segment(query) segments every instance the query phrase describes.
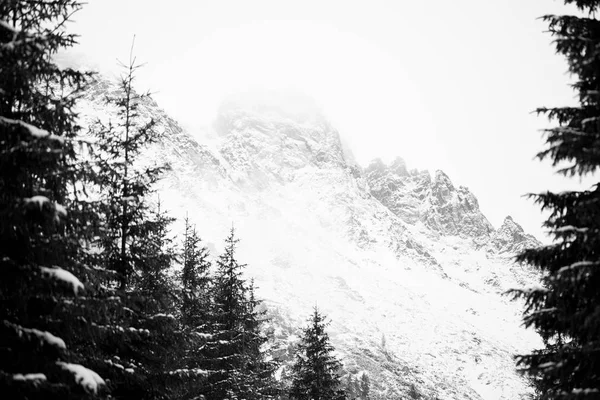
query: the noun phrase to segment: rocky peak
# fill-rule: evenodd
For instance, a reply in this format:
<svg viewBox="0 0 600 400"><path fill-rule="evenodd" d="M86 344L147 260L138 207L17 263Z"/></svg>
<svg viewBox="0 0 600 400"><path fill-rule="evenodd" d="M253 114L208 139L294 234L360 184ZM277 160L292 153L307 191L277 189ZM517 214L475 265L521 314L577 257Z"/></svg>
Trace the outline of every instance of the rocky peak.
<svg viewBox="0 0 600 400"><path fill-rule="evenodd" d="M468 237L474 237L482 235L488 235L494 230L486 217L480 212L477 200L473 194L465 187L456 187L445 173L439 170L434 173L433 179L427 171L409 171L400 157L387 166L380 160L375 161L365 170L372 195L405 221L411 224L420 221L434 231L446 235L456 235Z"/></svg>
<svg viewBox="0 0 600 400"><path fill-rule="evenodd" d="M412 224L418 221L420 213L419 208L421 203L425 196L425 190L430 186L431 178L428 172L410 171L406 168L406 164L402 158L397 157L389 166L380 159L374 159L365 170L365 176L372 195L395 214L405 221Z"/></svg>
<svg viewBox="0 0 600 400"><path fill-rule="evenodd" d="M233 130L256 129L273 133L282 133L298 139L299 133L299 128L310 128L321 133L335 130L331 126L314 100L305 94L285 91L263 91L255 90L233 95L223 101L219 109L215 125L217 132L226 136ZM284 129L278 130L278 128L293 127L288 130Z"/></svg>
<svg viewBox="0 0 600 400"><path fill-rule="evenodd" d="M453 235L473 239L477 248L485 246L495 253L517 253L527 248L538 246L540 242L533 236L525 233L522 227L509 216L504 221L501 227L495 230L480 209L477 198L464 186L456 187L448 176L442 170L437 170L432 177L425 171L408 170L405 163L400 157L388 165L379 159L374 160L364 171L372 195L395 214L409 224L414 224L419 221L436 234Z"/></svg>
<svg viewBox="0 0 600 400"><path fill-rule="evenodd" d="M409 174L408 170L407 169L406 162L400 157L396 157L396 159L391 163L390 168L392 172L400 176L405 176Z"/></svg>
<svg viewBox="0 0 600 400"><path fill-rule="evenodd" d="M304 167L330 168L345 168L354 166L350 156L345 153L338 133L325 118L314 102L308 96L293 94L270 93L257 95L247 94L224 101L214 125L217 132L224 141L220 154L239 172L238 178L250 184L258 183L261 188L276 182L292 181L296 172Z"/></svg>
<svg viewBox="0 0 600 400"><path fill-rule="evenodd" d="M440 204L446 203L452 200L452 196L454 195L456 191L454 185L446 174L442 170L437 170L435 173L431 188L432 193L436 198Z"/></svg>
<svg viewBox="0 0 600 400"><path fill-rule="evenodd" d="M364 170L364 172L372 177L371 180L383 177L389 173L389 169L387 165L383 162L381 158L377 158L372 160L368 166Z"/></svg>
<svg viewBox="0 0 600 400"><path fill-rule="evenodd" d="M455 187L448 176L442 171L437 170L427 197L422 208L421 219L428 227L446 235L455 235L469 237L478 237L482 235L488 235L493 231L493 227L479 209L478 203L474 195L465 186Z"/></svg>
<svg viewBox="0 0 600 400"><path fill-rule="evenodd" d="M515 222L511 216L507 216L504 220L502 225L492 234L490 242L493 246L492 249L500 253L519 253L528 248L538 247L542 244L532 235L525 233L523 229L519 224Z"/></svg>

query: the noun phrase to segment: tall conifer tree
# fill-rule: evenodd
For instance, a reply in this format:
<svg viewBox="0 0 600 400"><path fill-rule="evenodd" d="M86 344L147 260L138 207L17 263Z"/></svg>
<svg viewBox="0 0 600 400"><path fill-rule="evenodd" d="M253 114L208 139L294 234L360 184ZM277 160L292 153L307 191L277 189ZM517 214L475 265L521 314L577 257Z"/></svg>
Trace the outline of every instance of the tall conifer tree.
<svg viewBox="0 0 600 400"><path fill-rule="evenodd" d="M544 399L600 399L600 186L596 184L588 190L579 190L535 195L536 202L551 215L544 225L555 238L553 244L525 251L517 259L540 268L543 273L543 286L513 291L514 296L525 299L526 307L524 320L525 325L534 327L542 337L545 347L518 358L518 364L534 378L540 397ZM549 15L542 17L548 24L558 53L566 57L570 73L577 78L573 86L579 96L579 105L575 107L542 108L537 111L546 115L558 125L546 131L546 149L538 154L538 158L552 160L554 166L560 166L559 173L568 176L581 176L595 172L600 165L600 22L594 17L600 6L599 0L565 0L565 4L574 4L585 16Z"/></svg>
<svg viewBox="0 0 600 400"><path fill-rule="evenodd" d="M212 363L206 358L206 349L207 343L212 343L213 333L212 301L210 295L212 278L210 274L211 264L208 249L202 245L195 228L186 215L185 224L182 258L180 315L182 328L185 336L184 349L181 367L172 373L182 378L181 398L206 398L200 396L213 391L207 380Z"/></svg>
<svg viewBox="0 0 600 400"><path fill-rule="evenodd" d="M98 366L110 378L113 396L119 398L161 399L176 395L181 387L181 377L170 373L180 366L183 335L175 315L177 300L168 271L176 257L167 229L172 221L159 206L152 208L150 196L162 171L160 166L144 167L140 159L143 150L160 139L153 120L144 118L139 111L149 94L138 94L133 87L137 65L134 57L130 56L129 65L124 65L125 73L121 78L117 90L105 100L116 109L117 117L115 124L98 121L89 129L97 140L92 157L98 176L96 194L98 198L100 218L95 245L97 249L96 268L112 271L95 297L103 305L105 318L103 322L94 326L98 334L97 347L92 353L105 362Z"/></svg>
<svg viewBox="0 0 600 400"><path fill-rule="evenodd" d="M141 117L139 108L142 102L149 97L149 93L140 94L134 89L135 73L139 68L133 53L133 44L129 64L123 66L125 73L120 77L118 94L106 98L107 103L115 107L118 118L116 124L97 121L92 128L92 133L98 140L98 151L96 155L96 161L102 171L102 199L105 206L104 212L105 218L103 222L104 231L101 237L103 254L109 265L118 275L119 288L125 291L135 270L141 270L149 259L143 246L148 227L145 223L149 215L148 196L153 192L153 186L158 180L163 170L162 166L142 167L139 162L142 151L159 140L159 135L155 129L155 120Z"/></svg>
<svg viewBox="0 0 600 400"><path fill-rule="evenodd" d="M216 262L217 266L212 294L211 331L210 338L205 345L205 354L210 372L207 398L224 399L265 399L272 398L274 390L273 363L267 360L267 355L262 347L266 340L261 331L262 322L255 309L259 302L255 299L253 286L249 286L242 275L245 265L238 262L236 251L238 242L233 227L226 241L225 249Z"/></svg>
<svg viewBox="0 0 600 400"><path fill-rule="evenodd" d="M210 275L211 262L209 260L209 251L205 246L201 246L201 240L196 230L196 227L190 224L188 217L186 215L185 224L182 260L182 272L181 276L182 292L182 303L181 316L183 324L191 329L202 329L208 319L207 314L211 308L210 301L210 287L212 279Z"/></svg>
<svg viewBox="0 0 600 400"><path fill-rule="evenodd" d="M62 399L102 397L107 386L105 380L89 367L79 349L75 333L81 333L87 322L97 321L100 317L98 309L84 307L77 295L90 289L95 272L82 262L84 234L88 231L86 223L96 218L83 202L77 201L82 189L76 182L90 179L93 172L79 163L76 150L79 139L74 104L86 80L86 75L70 69L62 69L53 63L53 55L58 51L75 44L75 36L64 31L70 16L81 7L79 1L57 0L52 2L16 0L0 2L0 306L0 392L2 397L14 399ZM92 344L91 338L86 336L78 339ZM89 319L81 319L82 308Z"/></svg>
<svg viewBox="0 0 600 400"><path fill-rule="evenodd" d="M330 342L329 337L325 329L327 325L324 316L315 308L308 326L303 329L303 334L296 355L296 359L292 369L292 384L289 395L291 399L302 400L344 400L348 397L342 388L341 373L341 364L332 353L334 349Z"/></svg>

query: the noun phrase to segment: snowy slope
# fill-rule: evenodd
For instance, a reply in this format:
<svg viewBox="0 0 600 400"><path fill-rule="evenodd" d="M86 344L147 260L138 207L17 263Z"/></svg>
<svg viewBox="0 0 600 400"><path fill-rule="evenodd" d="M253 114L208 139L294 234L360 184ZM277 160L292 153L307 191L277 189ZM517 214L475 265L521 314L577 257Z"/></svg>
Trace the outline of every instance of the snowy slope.
<svg viewBox="0 0 600 400"><path fill-rule="evenodd" d="M509 217L496 230L480 211L475 196L465 187L456 188L443 172L411 171L400 158L388 166L378 160L363 170L341 144L339 134L314 104L304 97L272 94L257 96L249 94L228 100L221 108L208 134L187 133L151 100L140 106L141 115L158 120L157 129L164 134L161 142L146 153L146 162L167 162L169 169L160 186L161 199L177 218L189 214L211 249L218 252L229 228L234 224L241 238L240 259L248 263L247 275L254 277L273 317L272 328L282 355L290 352L298 326L303 326L314 305L318 305L331 319L330 334L348 373L369 372L374 398L389 399L418 398L437 399L521 399L531 390L515 370L513 356L539 344L535 334L520 327L520 306L500 294L510 287L536 284L538 276L528 268L512 264L514 252L539 243ZM108 119L115 112L102 103L102 94L114 90L114 85L100 80L80 103L84 124L95 118Z"/></svg>

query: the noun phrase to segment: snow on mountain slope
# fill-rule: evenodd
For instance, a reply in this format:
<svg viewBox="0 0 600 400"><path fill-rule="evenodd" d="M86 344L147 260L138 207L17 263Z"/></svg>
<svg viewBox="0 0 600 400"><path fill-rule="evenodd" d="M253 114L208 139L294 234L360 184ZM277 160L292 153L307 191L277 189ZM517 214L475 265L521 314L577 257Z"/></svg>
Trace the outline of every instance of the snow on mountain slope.
<svg viewBox="0 0 600 400"><path fill-rule="evenodd" d="M524 399L531 389L515 370L513 356L540 344L535 334L520 327L520 306L500 294L509 287L535 284L538 278L533 270L512 263L514 252L539 243L510 218L496 231L479 209L475 196L463 187L456 188L444 173L409 171L400 158L388 166L378 161L363 170L343 148L338 133L314 104L298 95L282 101L280 96L246 96L225 102L216 119L210 141L199 141L183 129L151 100L139 105L143 118L155 118L164 139L145 154L146 162L164 162L170 167L160 186L160 197L176 217L190 216L213 252L220 250L228 229L234 224L241 239L240 259L248 263L247 275L254 277L273 319L272 326L281 355L288 354L314 304L331 318L330 334L348 373L369 372L374 399ZM104 93L114 90L114 85L101 80L87 93L80 106L84 124L95 118L109 118L115 112L101 102Z"/></svg>

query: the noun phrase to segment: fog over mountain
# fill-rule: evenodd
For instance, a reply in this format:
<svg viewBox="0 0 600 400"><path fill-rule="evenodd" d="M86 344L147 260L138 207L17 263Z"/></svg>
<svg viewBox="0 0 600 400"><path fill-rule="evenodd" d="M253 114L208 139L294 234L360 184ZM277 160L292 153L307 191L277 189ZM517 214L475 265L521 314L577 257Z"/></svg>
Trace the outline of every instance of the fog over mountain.
<svg viewBox="0 0 600 400"><path fill-rule="evenodd" d="M142 118L154 118L164 138L146 153L144 162L162 162L169 168L160 185L159 196L171 214L180 219L187 214L195 222L204 241L216 252L233 223L240 237L240 261L248 263L247 274L256 280L258 296L266 301L278 355L289 362L292 346L298 340L297 329L316 303L331 319L331 336L347 373L358 374L366 370L371 379L374 398L386 399L405 398L411 392L428 399L517 399L531 392L528 382L517 373L513 357L541 343L536 334L521 327L521 306L501 294L509 288L537 285L539 276L531 268L513 263L513 256L521 250L541 244L508 215L501 226L493 226L481 211L476 197L467 187L453 185L452 178L442 171L414 170L400 158L388 164L376 159L367 165L359 165L342 141L343 132L338 132L315 101L304 95L281 92L248 92L230 98L222 104L212 126L202 133L186 131L151 99L139 105ZM114 112L102 100L105 94L116 91L116 86L100 77L78 105L82 120L110 119Z"/></svg>

